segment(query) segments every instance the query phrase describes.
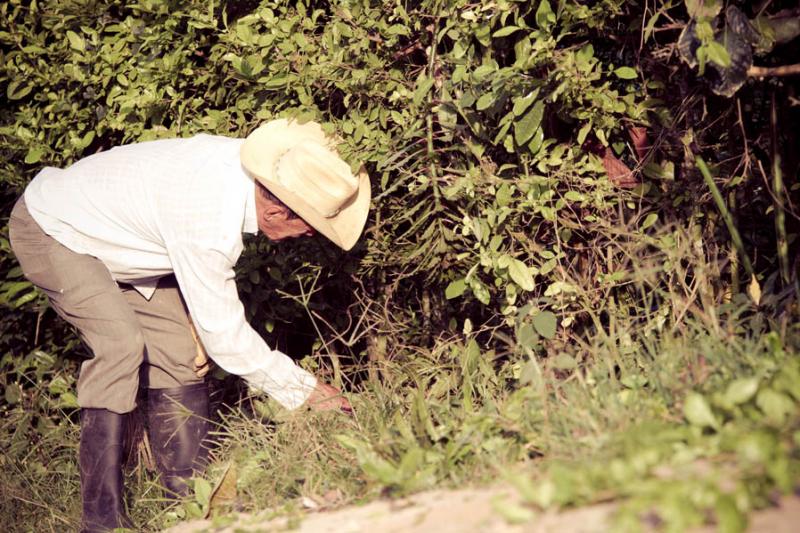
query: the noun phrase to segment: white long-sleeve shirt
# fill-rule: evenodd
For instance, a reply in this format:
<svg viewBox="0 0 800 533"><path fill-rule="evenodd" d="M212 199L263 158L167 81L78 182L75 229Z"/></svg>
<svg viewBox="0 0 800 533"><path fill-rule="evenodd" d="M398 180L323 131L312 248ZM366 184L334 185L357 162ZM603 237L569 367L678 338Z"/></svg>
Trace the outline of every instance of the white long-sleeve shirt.
<svg viewBox="0 0 800 533"><path fill-rule="evenodd" d="M290 410L304 403L316 384L314 376L296 365L288 356L269 347L247 322L236 288L233 268L243 250L242 233L256 233L255 184L240 165L239 150L243 140L209 135L199 135L191 138L160 140L122 146L87 157L65 169L45 168L36 176L25 191L26 204L32 216L45 232L74 252L96 256L105 264L116 281L129 283L148 299L152 296L159 278L174 272L188 308L207 353L222 368L247 380L250 385L265 392Z"/></svg>

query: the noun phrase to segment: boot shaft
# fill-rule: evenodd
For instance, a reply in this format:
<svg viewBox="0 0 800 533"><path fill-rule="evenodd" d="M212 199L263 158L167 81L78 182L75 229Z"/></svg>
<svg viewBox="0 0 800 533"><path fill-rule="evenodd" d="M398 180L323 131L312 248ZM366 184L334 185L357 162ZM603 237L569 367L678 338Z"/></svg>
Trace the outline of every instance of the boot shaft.
<svg viewBox="0 0 800 533"><path fill-rule="evenodd" d="M123 496L122 451L126 416L103 409L85 408L81 410L81 430L79 454L82 506L82 531L88 533L107 531L119 527L133 527L125 511Z"/></svg>
<svg viewBox="0 0 800 533"><path fill-rule="evenodd" d="M209 406L208 389L205 382L186 386L166 389L149 389L148 394L148 431L150 442L163 483L168 490L168 495L174 497L186 496L188 489L185 481L204 468L208 459L208 445L206 441L209 429Z"/></svg>

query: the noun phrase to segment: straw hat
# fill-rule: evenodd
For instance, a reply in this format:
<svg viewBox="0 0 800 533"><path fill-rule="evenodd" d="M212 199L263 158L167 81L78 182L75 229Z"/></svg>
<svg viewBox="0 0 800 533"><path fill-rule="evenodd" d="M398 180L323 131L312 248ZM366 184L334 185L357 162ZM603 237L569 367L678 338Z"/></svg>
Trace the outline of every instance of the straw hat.
<svg viewBox="0 0 800 533"><path fill-rule="evenodd" d="M320 125L314 121L302 124L284 119L278 119L263 124L250 134L241 147L240 158L244 169L312 227L343 249L348 251L356 243L364 227L369 209L371 194L369 177L363 165L357 175L353 175L349 165L339 157L335 147L335 140L325 135Z"/></svg>

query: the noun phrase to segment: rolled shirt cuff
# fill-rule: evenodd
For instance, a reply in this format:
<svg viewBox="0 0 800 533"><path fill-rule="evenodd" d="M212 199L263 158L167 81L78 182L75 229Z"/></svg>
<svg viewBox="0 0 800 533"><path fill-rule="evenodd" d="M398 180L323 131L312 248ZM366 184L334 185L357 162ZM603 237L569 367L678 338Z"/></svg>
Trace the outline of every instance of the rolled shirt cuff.
<svg viewBox="0 0 800 533"><path fill-rule="evenodd" d="M268 369L262 369L241 375L248 383L252 387L267 394L285 408L291 410L295 409L304 404L318 383L315 376L297 365L292 359L277 350L272 351L278 356Z"/></svg>

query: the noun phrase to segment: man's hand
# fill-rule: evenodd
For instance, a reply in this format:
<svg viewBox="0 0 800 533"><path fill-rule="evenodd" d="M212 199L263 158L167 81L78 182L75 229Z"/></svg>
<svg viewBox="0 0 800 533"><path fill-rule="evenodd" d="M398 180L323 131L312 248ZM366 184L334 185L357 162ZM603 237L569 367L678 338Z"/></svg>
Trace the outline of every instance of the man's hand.
<svg viewBox="0 0 800 533"><path fill-rule="evenodd" d="M340 390L333 386L318 380L316 387L306 401L305 405L310 409L317 412L333 410L339 410L349 415L353 414L352 407L349 402L342 394Z"/></svg>

